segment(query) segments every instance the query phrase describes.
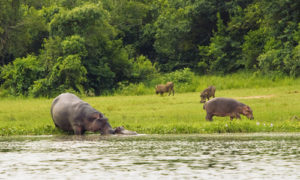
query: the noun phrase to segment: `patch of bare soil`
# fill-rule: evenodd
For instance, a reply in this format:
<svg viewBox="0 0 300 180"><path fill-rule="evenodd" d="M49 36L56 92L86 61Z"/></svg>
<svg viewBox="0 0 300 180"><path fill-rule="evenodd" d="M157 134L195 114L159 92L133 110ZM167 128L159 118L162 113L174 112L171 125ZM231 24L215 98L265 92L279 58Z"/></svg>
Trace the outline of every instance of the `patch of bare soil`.
<svg viewBox="0 0 300 180"><path fill-rule="evenodd" d="M276 95L263 95L259 96L252 96L240 97L236 97L236 99L253 99L266 98L271 98L275 96Z"/></svg>

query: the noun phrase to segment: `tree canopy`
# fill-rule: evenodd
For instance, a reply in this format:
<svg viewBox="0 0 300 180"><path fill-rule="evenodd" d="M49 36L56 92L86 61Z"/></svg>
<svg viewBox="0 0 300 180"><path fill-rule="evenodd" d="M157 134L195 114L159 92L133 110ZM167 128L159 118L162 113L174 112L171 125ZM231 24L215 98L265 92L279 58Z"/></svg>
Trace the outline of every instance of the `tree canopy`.
<svg viewBox="0 0 300 180"><path fill-rule="evenodd" d="M226 74L244 70L265 74L274 73L296 77L300 76L300 1L290 0L229 0L225 1L211 0L111 0L43 0L2 0L0 6L0 87L13 95L27 95L52 97L67 90L98 95L114 90L120 84L145 82L150 79L157 73L168 73L185 68L189 68L197 74Z"/></svg>

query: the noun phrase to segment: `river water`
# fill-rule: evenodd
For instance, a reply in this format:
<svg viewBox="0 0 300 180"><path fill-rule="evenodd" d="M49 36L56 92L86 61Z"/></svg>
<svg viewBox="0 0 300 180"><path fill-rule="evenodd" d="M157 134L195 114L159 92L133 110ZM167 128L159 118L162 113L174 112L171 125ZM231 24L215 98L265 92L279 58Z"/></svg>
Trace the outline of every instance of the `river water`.
<svg viewBox="0 0 300 180"><path fill-rule="evenodd" d="M102 136L93 134L84 136L32 136L0 137L0 179L104 179L208 179L300 179L300 133L285 133L283 134L221 134L199 135L149 135L127 136Z"/></svg>

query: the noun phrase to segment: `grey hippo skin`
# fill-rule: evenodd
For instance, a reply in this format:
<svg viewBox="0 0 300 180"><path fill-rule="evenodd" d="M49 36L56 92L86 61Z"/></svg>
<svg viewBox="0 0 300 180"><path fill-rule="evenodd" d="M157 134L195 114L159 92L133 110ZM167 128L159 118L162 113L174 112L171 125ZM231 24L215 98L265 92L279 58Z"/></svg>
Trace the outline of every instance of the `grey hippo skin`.
<svg viewBox="0 0 300 180"><path fill-rule="evenodd" d="M204 89L200 95L201 99L200 103L205 103L207 98L208 101L209 100L211 96L212 97L215 98L215 90L216 90L215 86L209 86L208 88Z"/></svg>
<svg viewBox="0 0 300 180"><path fill-rule="evenodd" d="M254 119L252 109L248 106L236 100L229 98L223 98L219 97L221 98L215 98L207 102L203 105L203 109L205 109L207 114L206 116L206 120L212 121L212 117L215 116L222 116L222 117L226 116L230 116L231 121L234 118L241 119L240 114L247 116L250 119Z"/></svg>
<svg viewBox="0 0 300 180"><path fill-rule="evenodd" d="M155 90L157 95L158 94L163 95L164 93L169 92L169 97L172 92L174 97L174 83L172 82L167 82L166 84L162 84L156 85Z"/></svg>
<svg viewBox="0 0 300 180"><path fill-rule="evenodd" d="M70 93L63 93L56 97L53 101L51 108L51 113L55 126L65 131L72 132L77 135L81 135L85 133L85 131L91 131L95 132L99 131L102 134L114 134L114 130L113 130L108 122L108 119L100 112L93 108L87 103L83 101L75 95Z"/></svg>

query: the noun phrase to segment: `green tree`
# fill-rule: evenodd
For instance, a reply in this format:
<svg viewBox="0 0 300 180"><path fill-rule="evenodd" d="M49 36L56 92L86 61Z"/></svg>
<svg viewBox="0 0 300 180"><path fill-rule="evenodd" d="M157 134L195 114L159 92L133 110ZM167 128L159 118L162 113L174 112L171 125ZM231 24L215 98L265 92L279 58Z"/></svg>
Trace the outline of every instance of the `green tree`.
<svg viewBox="0 0 300 180"><path fill-rule="evenodd" d="M50 23L50 31L51 37L59 37L63 38L74 35L79 35L84 41L85 52L86 56L82 58L82 63L87 70L87 78L88 80L85 85L85 88L92 91L98 95L104 90L113 88L119 81L128 80L130 77L130 70L131 66L129 62L127 51L123 47L122 41L118 39L116 29L109 24L110 16L109 12L104 9L103 8L101 3L95 4L87 3L83 5L69 10L65 9L56 14Z"/></svg>
<svg viewBox="0 0 300 180"><path fill-rule="evenodd" d="M222 74L229 73L233 72L239 69L241 65L241 62L236 60L238 58L234 57L238 54L235 54L236 50L235 51L236 46L235 41L231 39L230 35L228 35L228 31L221 18L219 12L217 15L218 20L217 23L217 31L213 33L213 37L211 38L211 42L209 46L200 46L199 48L199 52L202 57L199 62L198 65L199 69L209 68L208 72L213 73L218 73Z"/></svg>
<svg viewBox="0 0 300 180"><path fill-rule="evenodd" d="M152 64L150 60L145 57L145 56L142 55L138 57L138 58L130 60L133 67L132 72L132 77L131 81L135 83L141 82L149 80L155 76L158 72L155 66L155 64Z"/></svg>
<svg viewBox="0 0 300 180"><path fill-rule="evenodd" d="M38 53L42 43L44 37L47 37L48 33L46 24L44 22L40 11L35 9L34 7L24 3L20 0L8 0L0 2L0 63L3 65L8 63L12 61L16 58L25 56L32 53Z"/></svg>
<svg viewBox="0 0 300 180"><path fill-rule="evenodd" d="M0 75L0 79L4 80L2 87L8 91L9 91L9 94L16 95L28 95L29 90L32 85L33 85L34 81L38 80L39 76L43 72L43 68L37 59L37 58L38 57L29 55L25 58L18 58L12 63L8 64L3 67Z"/></svg>

